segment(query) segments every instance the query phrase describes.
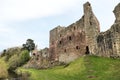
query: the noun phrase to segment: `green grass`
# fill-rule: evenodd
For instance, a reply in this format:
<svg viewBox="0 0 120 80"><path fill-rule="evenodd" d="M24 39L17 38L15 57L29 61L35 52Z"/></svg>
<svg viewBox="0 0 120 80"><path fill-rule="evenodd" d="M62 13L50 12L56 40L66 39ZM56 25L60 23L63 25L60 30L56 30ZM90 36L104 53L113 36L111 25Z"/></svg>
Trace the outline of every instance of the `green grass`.
<svg viewBox="0 0 120 80"><path fill-rule="evenodd" d="M115 61L115 59L105 58L93 56L86 56L82 57L76 60L75 61L70 63L69 66L68 66L64 68L64 66L57 66L51 69L41 70L31 69L27 69L19 68L18 71L20 70L24 71L28 71L31 75L30 79L31 78L33 80L120 80L120 60L116 59Z"/></svg>

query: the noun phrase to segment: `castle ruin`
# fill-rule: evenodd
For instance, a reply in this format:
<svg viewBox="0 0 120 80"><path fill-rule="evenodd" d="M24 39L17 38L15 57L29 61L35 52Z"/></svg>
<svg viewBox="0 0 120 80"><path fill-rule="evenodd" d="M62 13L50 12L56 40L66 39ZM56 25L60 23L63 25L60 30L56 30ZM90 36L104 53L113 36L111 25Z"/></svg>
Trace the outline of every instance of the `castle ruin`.
<svg viewBox="0 0 120 80"><path fill-rule="evenodd" d="M114 12L116 18L115 22L110 29L105 32L100 32L100 27L99 22L95 16L92 10L91 5L88 1L87 3L85 3L83 7L84 7L84 14L81 19L72 24L67 27L59 26L51 30L50 33L49 57L51 61L55 61L68 63L83 55L88 54L101 56L110 57L119 57L120 55L120 3L116 6L113 12Z"/></svg>

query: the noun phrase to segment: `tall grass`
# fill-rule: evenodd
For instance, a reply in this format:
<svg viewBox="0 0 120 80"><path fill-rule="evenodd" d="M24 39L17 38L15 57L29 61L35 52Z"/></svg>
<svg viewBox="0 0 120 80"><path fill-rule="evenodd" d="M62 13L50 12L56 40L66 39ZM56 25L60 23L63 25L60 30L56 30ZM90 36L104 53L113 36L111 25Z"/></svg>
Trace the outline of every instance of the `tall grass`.
<svg viewBox="0 0 120 80"><path fill-rule="evenodd" d="M7 64L3 61L5 60L0 59L0 79L8 77Z"/></svg>
<svg viewBox="0 0 120 80"><path fill-rule="evenodd" d="M30 79L31 78L33 80L120 80L120 60L116 59L116 60L108 58L105 58L93 56L84 56L86 57L82 57L76 60L75 61L70 63L67 67L61 66L57 66L51 69L42 70L30 69L25 69L21 68L17 70L20 71L18 70L24 71L28 71L31 75Z"/></svg>

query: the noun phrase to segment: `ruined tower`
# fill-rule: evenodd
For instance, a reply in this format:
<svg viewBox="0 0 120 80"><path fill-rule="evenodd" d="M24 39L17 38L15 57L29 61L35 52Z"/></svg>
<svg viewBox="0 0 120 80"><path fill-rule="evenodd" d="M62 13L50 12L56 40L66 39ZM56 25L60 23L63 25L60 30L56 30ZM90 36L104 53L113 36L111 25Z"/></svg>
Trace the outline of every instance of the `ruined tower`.
<svg viewBox="0 0 120 80"><path fill-rule="evenodd" d="M72 24L67 27L61 27L59 26L50 31L50 59L61 62L68 62L72 61L80 56L82 56L82 55L91 53L91 54L95 53L96 43L96 37L99 33L99 23L95 16L94 15L92 11L92 10L91 6L89 2L88 2L84 4L84 14L81 19Z"/></svg>
<svg viewBox="0 0 120 80"><path fill-rule="evenodd" d="M49 55L51 60L57 60L58 55L57 57L57 51L56 47L57 45L57 41L59 37L60 35L61 37L60 32L60 31L64 29L66 27L57 26L57 27L50 31L50 40L49 44L50 48L49 50L50 54Z"/></svg>
<svg viewBox="0 0 120 80"><path fill-rule="evenodd" d="M115 8L113 12L114 12L116 20L115 19L115 23L116 23L120 22L120 2Z"/></svg>
<svg viewBox="0 0 120 80"><path fill-rule="evenodd" d="M120 58L120 3L116 6L113 12L114 12L116 18L115 22L111 27L110 29L104 32L100 32L100 28L99 23L92 10L91 6L89 2L88 2L84 4L84 12L83 16L79 20L72 24L66 27L58 26L51 30L50 32L50 36L49 49L47 48L44 49L39 52L35 49L33 52L38 54L33 56L36 58L32 59L32 64L28 66L36 67L34 66L36 66L40 68L48 68L46 67L57 65L55 64L60 62L64 63L68 63L72 61L73 61L81 56L89 54L94 55L108 57L115 57ZM50 62L51 64L51 65L49 64ZM30 62L31 64L31 61Z"/></svg>
<svg viewBox="0 0 120 80"><path fill-rule="evenodd" d="M113 12L114 12L116 19L114 24L113 25L113 30L115 38L115 40L114 43L115 41L114 45L115 49L113 50L117 52L115 53L120 56L120 2L115 8Z"/></svg>
<svg viewBox="0 0 120 80"><path fill-rule="evenodd" d="M87 49L90 51L87 53L94 54L96 53L97 46L96 48L96 40L97 36L100 32L100 30L99 23L92 10L91 6L92 5L88 2L84 4L84 25L85 29L86 41L86 49Z"/></svg>
<svg viewBox="0 0 120 80"><path fill-rule="evenodd" d="M105 32L102 32L98 35L97 40L97 48L98 46L97 50L97 54L96 55L107 57L120 57L120 2L115 8L113 12L114 12L115 16L116 19L114 24L112 25L110 29Z"/></svg>
<svg viewBox="0 0 120 80"><path fill-rule="evenodd" d="M67 63L74 60L80 56L87 54L91 54L95 55L108 57L115 56L120 56L120 3L116 6L113 12L114 12L116 18L115 22L110 29L105 32L100 32L100 28L99 23L92 10L91 5L89 2L87 2L83 5L84 9L84 14L81 19L72 24L67 27L61 27L59 26L50 31L50 47L49 51L50 55L50 60L61 62L63 62Z"/></svg>

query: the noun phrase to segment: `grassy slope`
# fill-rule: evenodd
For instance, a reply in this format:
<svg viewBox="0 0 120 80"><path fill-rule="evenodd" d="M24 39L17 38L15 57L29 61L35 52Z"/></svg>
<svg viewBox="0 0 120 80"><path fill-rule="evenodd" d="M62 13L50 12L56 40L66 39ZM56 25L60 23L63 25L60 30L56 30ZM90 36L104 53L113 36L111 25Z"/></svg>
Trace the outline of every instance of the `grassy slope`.
<svg viewBox="0 0 120 80"><path fill-rule="evenodd" d="M4 78L8 77L7 66L7 65L3 59L0 59L0 78Z"/></svg>
<svg viewBox="0 0 120 80"><path fill-rule="evenodd" d="M82 57L78 59L71 63L70 64L70 65L64 68L63 66L58 66L52 69L43 70L27 69L18 69L24 71L29 71L31 74L31 79L34 80L120 80L120 60L116 60L107 58L103 58L94 56L85 56L83 57Z"/></svg>

